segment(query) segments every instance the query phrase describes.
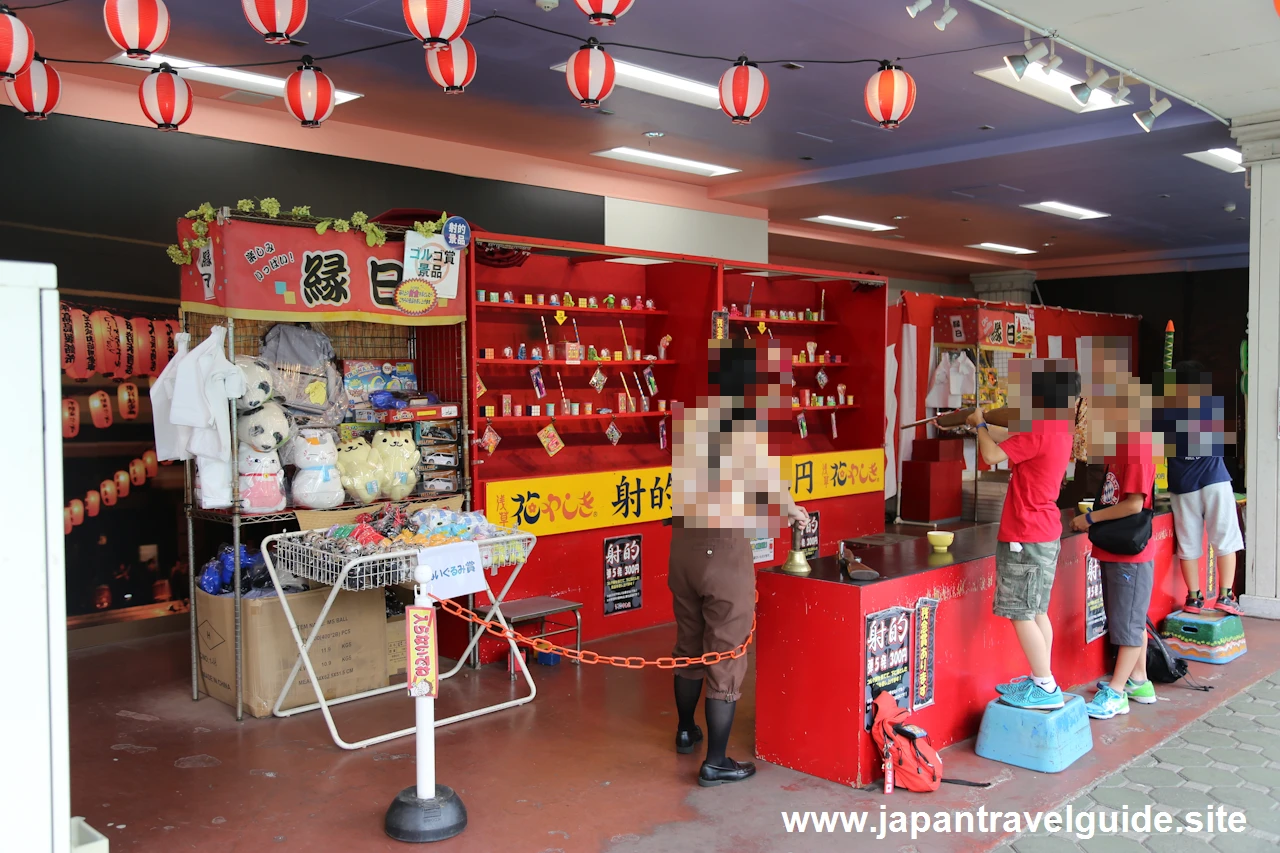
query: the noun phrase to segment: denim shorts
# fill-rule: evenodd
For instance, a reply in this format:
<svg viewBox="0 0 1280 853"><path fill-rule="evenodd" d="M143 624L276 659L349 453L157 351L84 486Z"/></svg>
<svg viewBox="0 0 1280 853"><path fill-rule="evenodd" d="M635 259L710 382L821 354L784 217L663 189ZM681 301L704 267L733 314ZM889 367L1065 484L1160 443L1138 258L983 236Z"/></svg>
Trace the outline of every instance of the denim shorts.
<svg viewBox="0 0 1280 853"><path fill-rule="evenodd" d="M1013 551L1009 543L998 542L996 558L996 586L992 613L998 617L1026 622L1047 613L1061 545L1060 540L1041 543L1022 543L1020 552Z"/></svg>

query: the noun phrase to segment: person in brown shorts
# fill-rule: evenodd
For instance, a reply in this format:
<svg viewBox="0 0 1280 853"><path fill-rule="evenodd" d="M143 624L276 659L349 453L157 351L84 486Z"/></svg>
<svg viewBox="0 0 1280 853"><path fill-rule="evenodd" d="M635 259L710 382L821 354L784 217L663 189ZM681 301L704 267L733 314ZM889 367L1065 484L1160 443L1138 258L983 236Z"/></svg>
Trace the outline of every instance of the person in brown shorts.
<svg viewBox="0 0 1280 853"><path fill-rule="evenodd" d="M767 445L770 413L787 418L783 392L790 398L790 354L771 341L718 340L710 342L709 397L694 408L674 404L675 439L673 445L673 515L668 584L672 592L677 635L673 656L697 658L708 652L727 652L741 645L750 634L755 606L755 576L751 539L778 536L784 521L807 521L807 512L794 504ZM692 753L703 735L694 718L702 686L706 682L707 755L699 771L698 783L705 787L744 780L755 773L754 764L727 758L726 749L748 662L745 655L710 665L697 665L675 670L674 689L679 720L675 746L680 754Z"/></svg>

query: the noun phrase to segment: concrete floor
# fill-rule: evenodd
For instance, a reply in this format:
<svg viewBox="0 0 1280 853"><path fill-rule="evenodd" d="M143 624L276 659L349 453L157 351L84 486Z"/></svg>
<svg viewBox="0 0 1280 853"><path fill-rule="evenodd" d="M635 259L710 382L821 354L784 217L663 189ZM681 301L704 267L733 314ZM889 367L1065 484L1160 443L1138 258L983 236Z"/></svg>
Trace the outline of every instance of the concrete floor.
<svg viewBox="0 0 1280 853"><path fill-rule="evenodd" d="M513 853L610 853L846 851L854 848L918 853L986 850L1012 842L1022 853L1055 849L1055 838L1028 841L1004 832L925 836L914 841L905 835L788 834L780 817L783 810L869 812L876 827L882 804L893 810L1048 809L1075 800L1112 774L1137 762L1180 731L1275 672L1280 648L1280 623L1247 620L1250 654L1225 667L1193 665L1193 673L1216 688L1208 694L1166 686L1156 706L1135 706L1130 717L1094 723L1095 750L1060 775L1039 774L978 759L969 741L943 752L947 776L995 783L990 790L945 786L935 794L860 792L767 764L747 783L707 790L693 784L700 757L676 755L671 744L674 727L670 673L585 667L534 668L540 696L530 705L441 729L437 740L439 780L461 792L471 821L462 836L433 846L438 851L509 851ZM76 651L71 658L73 812L109 836L112 850L261 851L265 850L368 851L404 849L381 831L384 811L396 792L414 783L413 740L406 739L352 753L335 748L319 714L236 723L230 709L214 700L190 701L188 645L184 634ZM412 705L404 695L393 694L337 708L338 728L351 740L412 724ZM439 713L448 714L515 691L505 673L493 667L446 682ZM655 656L669 652L673 631L662 627L594 644L601 653ZM754 678L750 679L729 753L741 759L752 753ZM1178 850L1209 849L1209 842L1186 837ZM1264 721L1247 724L1270 738Z"/></svg>

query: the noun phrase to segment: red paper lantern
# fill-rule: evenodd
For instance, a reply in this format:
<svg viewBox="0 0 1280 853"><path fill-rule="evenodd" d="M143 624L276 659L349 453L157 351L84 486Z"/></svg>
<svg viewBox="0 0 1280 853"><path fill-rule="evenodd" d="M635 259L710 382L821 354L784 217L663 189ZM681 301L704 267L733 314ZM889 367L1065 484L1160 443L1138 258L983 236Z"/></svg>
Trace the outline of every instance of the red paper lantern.
<svg viewBox="0 0 1280 853"><path fill-rule="evenodd" d="M37 54L27 70L19 75L13 80L5 80L5 87L9 100L14 107L23 112L25 117L32 120L43 120L56 109L60 96L61 86L59 73Z"/></svg>
<svg viewBox="0 0 1280 853"><path fill-rule="evenodd" d="M767 76L752 62L742 55L735 64L723 74L720 83L720 102L722 110L738 125L747 125L762 112L767 104L769 95L769 85Z"/></svg>
<svg viewBox="0 0 1280 853"><path fill-rule="evenodd" d="M99 491L101 496L102 505L109 507L113 506L117 503L118 497L117 489L114 480L105 480L100 483Z"/></svg>
<svg viewBox="0 0 1280 853"><path fill-rule="evenodd" d="M66 439L77 437L80 429L80 407L78 401L72 398L62 398L62 436Z"/></svg>
<svg viewBox="0 0 1280 853"><path fill-rule="evenodd" d="M11 11L6 6L0 5L0 80L14 80L28 69L34 59L34 38L29 28Z"/></svg>
<svg viewBox="0 0 1280 853"><path fill-rule="evenodd" d="M466 29L470 13L470 0L402 0L404 18L411 33L422 42L425 49L436 50L445 48L449 43L461 37Z"/></svg>
<svg viewBox="0 0 1280 853"><path fill-rule="evenodd" d="M83 502L79 499L72 499L69 503L67 507L70 513L70 518L72 526L78 526L83 523L85 515L85 507Z"/></svg>
<svg viewBox="0 0 1280 853"><path fill-rule="evenodd" d="M916 98L916 87L914 79L899 67L886 62L868 81L865 91L865 105L868 112L883 128L895 128L911 114Z"/></svg>
<svg viewBox="0 0 1280 853"><path fill-rule="evenodd" d="M242 0L242 7L247 20L253 28L263 35L267 44L287 45L294 39L305 24L308 12L308 0Z"/></svg>
<svg viewBox="0 0 1280 853"><path fill-rule="evenodd" d="M145 59L163 46L168 37L170 26L169 14L163 0L106 0L104 7L104 19L107 31L113 42L130 57Z"/></svg>
<svg viewBox="0 0 1280 853"><path fill-rule="evenodd" d="M114 424L109 395L104 390L98 390L89 396L89 408L92 422L96 428L103 429L108 428Z"/></svg>
<svg viewBox="0 0 1280 853"><path fill-rule="evenodd" d="M592 25L605 26L613 26L622 15L629 11L635 0L576 0L578 7L587 14Z"/></svg>
<svg viewBox="0 0 1280 853"><path fill-rule="evenodd" d="M612 93L615 83L615 67L613 59L603 48L596 39L592 38L569 59L566 69L566 79L570 91L583 107L591 109L597 108Z"/></svg>
<svg viewBox="0 0 1280 853"><path fill-rule="evenodd" d="M311 56L304 56L302 65L286 79L285 103L289 112L306 128L316 128L332 114L335 104L335 89L329 77L312 64Z"/></svg>
<svg viewBox="0 0 1280 853"><path fill-rule="evenodd" d="M70 508L64 507L63 517L64 519L64 535L68 535L72 532L73 528L70 511Z"/></svg>
<svg viewBox="0 0 1280 853"><path fill-rule="evenodd" d="M426 62L429 73L434 82L442 88L446 94L462 94L475 77L477 65L477 52L471 43L464 38L458 38L441 50L428 52L426 56Z"/></svg>
<svg viewBox="0 0 1280 853"><path fill-rule="evenodd" d="M151 319L136 316L128 321L133 340L133 376L144 377L154 375L156 355L153 326Z"/></svg>
<svg viewBox="0 0 1280 853"><path fill-rule="evenodd" d="M139 392L137 386L131 382L125 382L120 385L117 391L118 406L120 413L120 417L124 420L133 420L137 418L139 411Z"/></svg>
<svg viewBox="0 0 1280 853"><path fill-rule="evenodd" d="M129 463L128 474L131 484L135 486L140 486L145 484L147 478L144 464L141 459L135 458Z"/></svg>
<svg viewBox="0 0 1280 853"><path fill-rule="evenodd" d="M89 490L84 499L85 512L88 517L95 517L99 515L101 504L101 498L100 493L96 490Z"/></svg>
<svg viewBox="0 0 1280 853"><path fill-rule="evenodd" d="M85 381L96 372L97 361L95 349L93 327L88 315L83 311L63 303L60 307L60 330L63 368L67 376L77 381Z"/></svg>
<svg viewBox="0 0 1280 853"><path fill-rule="evenodd" d="M153 375L159 376L177 352L176 336L180 330L178 322L174 320L165 320L154 323L156 359Z"/></svg>
<svg viewBox="0 0 1280 853"><path fill-rule="evenodd" d="M118 331L118 339L121 358L120 367L114 378L125 378L135 375L135 357L136 353L134 331L133 327L128 320L117 315L115 319Z"/></svg>
<svg viewBox="0 0 1280 853"><path fill-rule="evenodd" d="M121 470L115 473L114 477L114 481L118 497L122 499L129 496L131 482L130 475L127 471Z"/></svg>
<svg viewBox="0 0 1280 853"><path fill-rule="evenodd" d="M123 356L120 339L120 319L107 310L98 310L91 313L89 317L92 328L97 372L108 378L123 378Z"/></svg>
<svg viewBox="0 0 1280 853"><path fill-rule="evenodd" d="M147 478L154 478L158 473L158 459L156 451L153 448L144 452L141 458L144 464Z"/></svg>
<svg viewBox="0 0 1280 853"><path fill-rule="evenodd" d="M189 84L183 79L166 63L161 64L143 79L140 85L139 96L142 109L147 118L161 131L175 131L190 118L193 106L193 97Z"/></svg>

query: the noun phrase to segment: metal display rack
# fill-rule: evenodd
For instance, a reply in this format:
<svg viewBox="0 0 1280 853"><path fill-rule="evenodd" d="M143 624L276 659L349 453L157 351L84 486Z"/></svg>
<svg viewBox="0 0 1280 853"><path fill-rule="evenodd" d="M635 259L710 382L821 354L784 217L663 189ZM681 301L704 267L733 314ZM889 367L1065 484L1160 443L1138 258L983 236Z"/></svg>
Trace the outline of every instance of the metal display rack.
<svg viewBox="0 0 1280 853"><path fill-rule="evenodd" d="M339 735L330 706L406 689L398 684L326 700L310 658L310 650L340 590L363 591L398 585L412 580L419 561L420 550L400 550L348 559L308 544L311 531L271 535L262 542L264 558L298 649L298 656L273 708L274 716L285 717L320 709L324 717L334 743L343 749L354 750L416 733L416 726L349 743ZM476 542L483 560L481 573L492 604L485 618L509 628L501 606L537 542L535 535L512 529L501 529L501 535ZM303 638L279 578L282 572L332 588L307 637ZM530 691L527 695L434 721L436 728L531 702L536 696L536 684L513 638L506 637ZM286 710L280 709L302 668L306 668L317 702ZM472 631L468 646L451 669L439 675L441 681L458 674L485 632ZM496 596L484 571L513 565L514 569Z"/></svg>

